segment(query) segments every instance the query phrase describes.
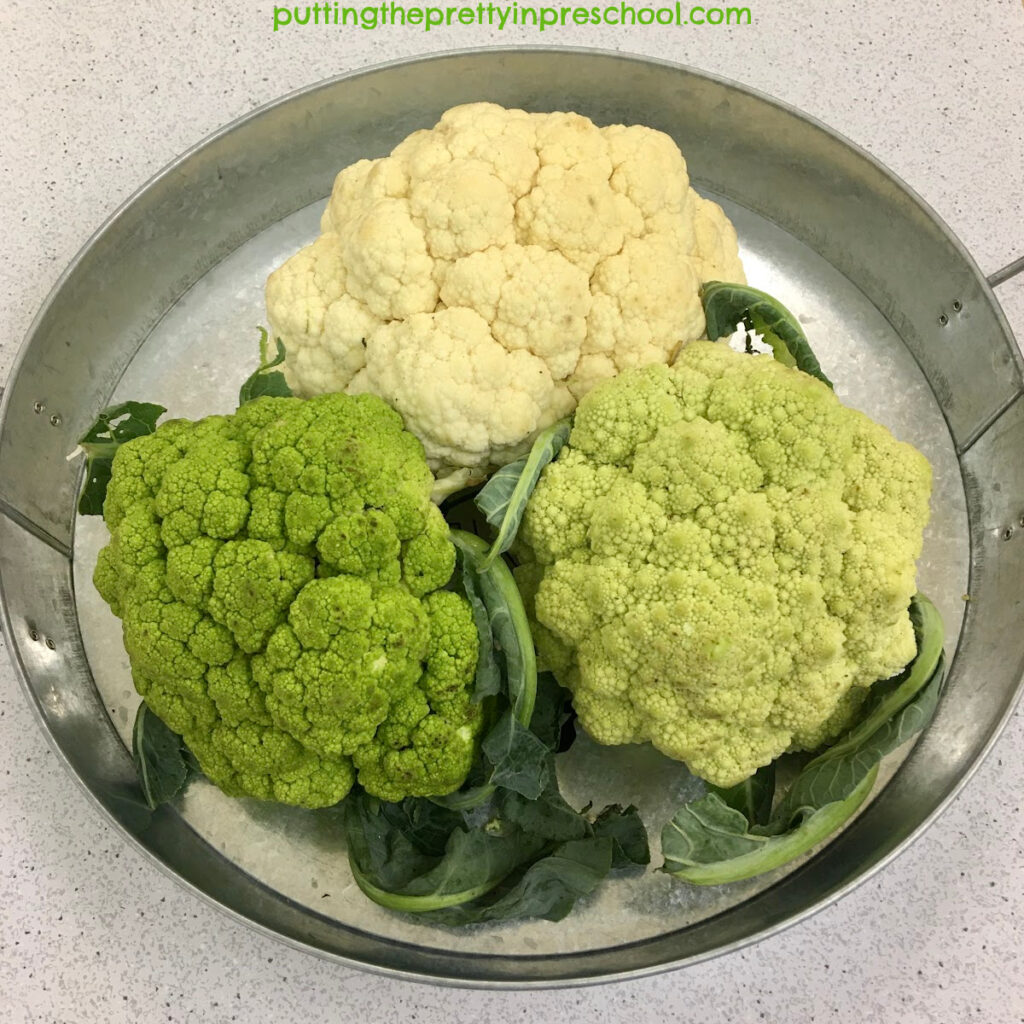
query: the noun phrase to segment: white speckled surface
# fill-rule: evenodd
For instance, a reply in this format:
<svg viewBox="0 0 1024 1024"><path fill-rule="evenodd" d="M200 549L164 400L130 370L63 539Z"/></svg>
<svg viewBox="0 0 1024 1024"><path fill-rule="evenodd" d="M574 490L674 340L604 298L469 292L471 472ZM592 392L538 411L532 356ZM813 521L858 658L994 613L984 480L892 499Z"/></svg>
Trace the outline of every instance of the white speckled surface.
<svg viewBox="0 0 1024 1024"><path fill-rule="evenodd" d="M727 1021L1010 1024L1024 1020L1024 811L1024 721L1019 710L995 750L965 792L925 836L882 874L810 921L746 951L678 973L638 982L563 993L497 994L456 992L398 983L328 965L238 926L177 888L105 824L63 770L29 714L4 650L0 660L0 1020L16 1022L245 1022L347 1020L446 1022L511 1019ZM144 5L94 0L4 0L0 6L0 91L6 115L0 132L0 381L5 380L21 336L61 270L100 221L151 173L208 132L266 100L327 75L405 54L483 43L581 44L655 54L723 74L792 102L847 134L901 174L956 230L987 274L1024 252L1024 15L1020 1L907 0L898 7L873 0L750 0L756 26L725 31L570 29L544 34L463 29L440 33L270 32L271 6L154 0ZM1024 338L1024 277L998 289L1019 338Z"/></svg>

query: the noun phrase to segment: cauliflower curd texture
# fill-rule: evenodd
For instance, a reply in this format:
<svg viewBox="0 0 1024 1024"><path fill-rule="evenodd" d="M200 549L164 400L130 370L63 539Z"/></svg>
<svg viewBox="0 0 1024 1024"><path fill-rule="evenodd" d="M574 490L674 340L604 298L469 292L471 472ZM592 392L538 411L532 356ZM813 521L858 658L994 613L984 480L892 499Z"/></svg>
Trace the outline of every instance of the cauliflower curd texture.
<svg viewBox="0 0 1024 1024"><path fill-rule="evenodd" d="M265 291L271 332L287 347L286 376L295 393L370 392L388 401L422 443L434 472L476 478L520 455L538 432L566 415L593 385L625 369L670 361L680 345L702 336L705 324L698 288L709 279L744 281L734 230L719 207L691 189L685 161L671 137L644 126L598 127L578 113L525 113L479 102L449 109L433 129L414 132L383 159L359 161L340 172L322 219L320 237L271 274Z"/></svg>
<svg viewBox="0 0 1024 1024"><path fill-rule="evenodd" d="M538 651L572 693L580 721L599 743L649 742L713 784L732 786L789 749L815 749L847 728L873 682L898 673L915 655L915 637L908 613L931 488L931 467L921 454L857 411L845 408L822 382L770 359L735 353L727 345L698 341L685 348L672 368L661 365L629 371L591 391L579 406L569 444L545 471L528 506L520 536L529 557L517 576L533 603Z"/></svg>
<svg viewBox="0 0 1024 1024"><path fill-rule="evenodd" d="M121 621L135 685L151 710L185 741L207 776L225 792L311 807L333 805L346 795L356 778L367 791L386 800L446 794L460 787L472 763L481 724L479 706L470 700L479 646L476 628L466 599L444 589L456 562L446 523L429 498L433 481L418 441L404 430L399 416L373 396L331 395L313 399L262 398L244 405L233 415L164 422L154 433L125 443L116 453L103 511L112 539L99 555L93 582Z"/></svg>

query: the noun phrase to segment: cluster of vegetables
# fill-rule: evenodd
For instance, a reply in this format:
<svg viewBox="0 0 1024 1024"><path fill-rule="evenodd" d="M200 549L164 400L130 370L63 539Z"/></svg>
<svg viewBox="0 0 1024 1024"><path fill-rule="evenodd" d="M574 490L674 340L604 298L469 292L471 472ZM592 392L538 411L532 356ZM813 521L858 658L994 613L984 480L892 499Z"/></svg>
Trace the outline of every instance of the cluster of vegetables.
<svg viewBox="0 0 1024 1024"><path fill-rule="evenodd" d="M234 414L158 423L163 408L132 401L105 411L81 444L90 462L79 510L104 516L112 538L97 560L94 584L120 620L140 705L132 747L148 805L172 800L198 772L227 793L316 809L343 803L348 856L358 886L377 903L442 925L564 915L612 872L643 870L651 858L645 825L635 807L573 808L559 791L558 760L582 728L600 744L650 743L707 782L707 792L662 825L663 870L695 884L719 884L767 872L807 852L850 818L871 791L880 760L928 723L942 686L942 621L914 583L932 481L928 461L865 416L840 404L794 317L767 295L714 276L741 277L733 231L720 211L689 190L681 155L667 137L642 127L599 129L578 115L531 115L480 104L449 111L435 130L416 133L382 161L363 161L339 175L319 239L270 277L267 303L278 344L243 386ZM528 376L544 390L517 405ZM740 344L698 340L726 336L743 324ZM775 765L785 764L790 784L776 786Z"/></svg>

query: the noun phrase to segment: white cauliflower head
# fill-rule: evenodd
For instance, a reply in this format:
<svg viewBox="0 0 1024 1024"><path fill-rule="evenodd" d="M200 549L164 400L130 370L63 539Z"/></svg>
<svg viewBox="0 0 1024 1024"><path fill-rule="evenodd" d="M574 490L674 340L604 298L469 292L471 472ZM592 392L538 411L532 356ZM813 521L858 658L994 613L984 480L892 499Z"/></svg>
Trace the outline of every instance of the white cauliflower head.
<svg viewBox="0 0 1024 1024"><path fill-rule="evenodd" d="M706 280L744 281L734 229L718 206L693 192L683 156L669 136L644 126L598 126L574 113L533 114L477 102L448 110L433 129L414 132L383 159L359 161L339 173L321 223L321 236L270 275L265 293L271 330L287 347L286 376L297 395L342 391L376 393L402 414L407 427L421 439L435 474L476 478L523 453L537 433L574 409L577 400L598 382L628 367L670 362L681 346L705 333L699 290Z"/></svg>

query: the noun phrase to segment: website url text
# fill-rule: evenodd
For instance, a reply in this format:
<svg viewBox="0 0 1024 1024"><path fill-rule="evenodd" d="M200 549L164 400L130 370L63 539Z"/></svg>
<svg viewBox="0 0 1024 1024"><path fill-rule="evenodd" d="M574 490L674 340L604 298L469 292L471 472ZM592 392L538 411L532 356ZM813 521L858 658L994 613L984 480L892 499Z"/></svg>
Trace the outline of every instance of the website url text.
<svg viewBox="0 0 1024 1024"><path fill-rule="evenodd" d="M752 15L750 7L721 7L691 6L678 2L661 6L638 6L622 2L616 5L554 7L521 5L515 0L510 4L480 3L455 6L404 6L395 2L356 6L325 2L311 5L273 7L273 30L277 32L292 26L350 27L369 31L384 27L420 26L424 32L456 26L487 26L503 30L507 27L532 27L541 32L566 25L659 26L731 26L752 24Z"/></svg>

